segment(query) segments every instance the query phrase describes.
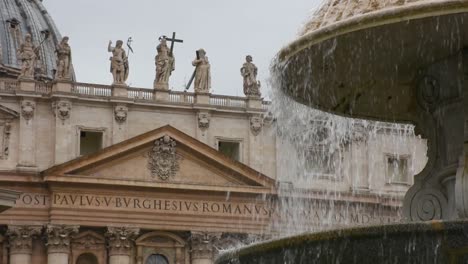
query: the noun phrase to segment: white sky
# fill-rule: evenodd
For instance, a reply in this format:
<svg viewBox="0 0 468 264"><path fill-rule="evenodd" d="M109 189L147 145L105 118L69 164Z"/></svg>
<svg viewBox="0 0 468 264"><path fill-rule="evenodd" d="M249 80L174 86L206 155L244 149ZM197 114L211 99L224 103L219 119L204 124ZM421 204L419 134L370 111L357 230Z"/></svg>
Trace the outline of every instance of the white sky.
<svg viewBox="0 0 468 264"><path fill-rule="evenodd" d="M170 79L170 88L174 90L183 90L193 71L191 63L195 56L195 49L204 48L211 63L212 75L212 92L219 94L243 95L240 69L247 54L252 55L254 62L259 69L259 79L262 83L262 94L267 95L267 81L270 62L280 48L295 38L298 31L317 5L318 0L165 0L43 0L44 4L54 19L62 34L69 36L73 54L73 63L78 81L107 84L112 83L112 77L109 71L109 54L107 48L108 41L112 39L114 46L117 39L125 40L132 35L134 54L130 54L130 75L127 83L133 87L152 88L155 73L154 58L159 35L171 35L174 30L177 34L177 38L182 38L184 43L176 43L174 51L176 62L176 68Z"/></svg>

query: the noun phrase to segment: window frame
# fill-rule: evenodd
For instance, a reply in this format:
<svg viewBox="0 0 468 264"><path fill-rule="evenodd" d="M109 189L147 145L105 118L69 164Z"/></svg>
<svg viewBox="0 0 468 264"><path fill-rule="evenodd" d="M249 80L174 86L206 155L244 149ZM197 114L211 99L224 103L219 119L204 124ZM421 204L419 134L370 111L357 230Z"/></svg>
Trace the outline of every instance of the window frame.
<svg viewBox="0 0 468 264"><path fill-rule="evenodd" d="M387 184L394 185L404 185L408 186L411 185L411 176L410 169L412 166L412 159L411 155L407 154L401 154L403 155L389 153L385 153L384 155L384 159L385 179ZM399 160L406 160L406 181L396 181L394 176L390 175L389 174L389 164L388 162L389 158L393 158Z"/></svg>
<svg viewBox="0 0 468 264"><path fill-rule="evenodd" d="M244 150L243 141L245 141L241 138L231 138L218 136L216 137L215 138L215 148L218 152L219 150L219 142L225 142L234 143L238 143L239 145L239 162L243 162Z"/></svg>
<svg viewBox="0 0 468 264"><path fill-rule="evenodd" d="M101 133L102 135L101 143L101 147L100 149L107 147L107 128L103 127L93 127L81 126L77 126L77 136L76 149L75 153L77 158L84 155L81 155L81 132L88 132Z"/></svg>

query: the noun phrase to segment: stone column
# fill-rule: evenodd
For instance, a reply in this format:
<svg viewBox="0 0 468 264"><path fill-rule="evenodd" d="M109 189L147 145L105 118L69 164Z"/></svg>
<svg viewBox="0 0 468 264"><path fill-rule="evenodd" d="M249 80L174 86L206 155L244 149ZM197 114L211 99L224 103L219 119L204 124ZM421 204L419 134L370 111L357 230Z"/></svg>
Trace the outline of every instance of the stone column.
<svg viewBox="0 0 468 264"><path fill-rule="evenodd" d="M195 232L192 232L190 240L191 242L191 258L192 264L213 264L214 262L215 251L214 244L220 237L220 233Z"/></svg>
<svg viewBox="0 0 468 264"><path fill-rule="evenodd" d="M47 234L47 240L48 264L65 264L69 263L70 248L71 238L73 235L77 234L79 230L79 226L66 226L48 225L46 230Z"/></svg>
<svg viewBox="0 0 468 264"><path fill-rule="evenodd" d="M18 169L29 170L35 171L36 167L36 135L35 122L36 102L32 99L26 98L21 101L21 110L19 130L19 160Z"/></svg>
<svg viewBox="0 0 468 264"><path fill-rule="evenodd" d="M32 253L32 245L33 237L37 236L41 233L42 227L40 226L9 226L6 234L9 240L10 254L9 258L10 260L9 264L33 264L31 257Z"/></svg>
<svg viewBox="0 0 468 264"><path fill-rule="evenodd" d="M73 136L72 128L70 124L70 119L72 107L72 102L67 99L59 99L51 104L52 110L55 116L55 164L60 164L69 160L73 157L69 154L73 152L70 147L73 140L72 136Z"/></svg>
<svg viewBox="0 0 468 264"><path fill-rule="evenodd" d="M139 228L121 227L109 227L105 235L107 239L108 246L109 252L109 264L128 264L132 263L131 258L133 250L134 244L134 240L139 233Z"/></svg>

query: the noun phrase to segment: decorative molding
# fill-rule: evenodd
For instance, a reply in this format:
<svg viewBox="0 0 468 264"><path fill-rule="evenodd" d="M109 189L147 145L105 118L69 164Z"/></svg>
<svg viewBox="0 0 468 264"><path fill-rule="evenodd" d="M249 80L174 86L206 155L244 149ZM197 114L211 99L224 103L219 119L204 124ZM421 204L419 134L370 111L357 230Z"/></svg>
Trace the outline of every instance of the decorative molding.
<svg viewBox="0 0 468 264"><path fill-rule="evenodd" d="M211 118L210 113L206 112L199 112L198 115L198 125L200 129L205 130L209 128Z"/></svg>
<svg viewBox="0 0 468 264"><path fill-rule="evenodd" d="M166 135L161 138L155 141L153 146L148 153L148 168L151 172L152 177L157 177L162 180L165 181L172 177L176 174L179 169L179 163L182 158L177 154L176 149L176 141L169 136Z"/></svg>
<svg viewBox="0 0 468 264"><path fill-rule="evenodd" d="M254 115L256 116L250 116L250 128L253 135L256 136L261 132L263 125L263 120L261 116Z"/></svg>
<svg viewBox="0 0 468 264"><path fill-rule="evenodd" d="M70 117L72 106L72 105L71 101L62 99L61 99L52 103L52 107L54 115L59 118L64 124L65 120L69 119Z"/></svg>
<svg viewBox="0 0 468 264"><path fill-rule="evenodd" d="M43 226L8 226L8 231L7 229L6 235L9 239L10 254L32 254L32 239L40 234Z"/></svg>
<svg viewBox="0 0 468 264"><path fill-rule="evenodd" d="M134 244L134 240L139 233L139 228L121 227L108 227L105 236L107 240L109 251L109 256L116 255L130 255Z"/></svg>
<svg viewBox="0 0 468 264"><path fill-rule="evenodd" d="M74 248L76 248L84 250L94 250L102 248L105 244L105 238L102 236L92 231L86 231L81 233L74 237L72 243Z"/></svg>
<svg viewBox="0 0 468 264"><path fill-rule="evenodd" d="M114 117L117 123L122 124L126 122L128 114L128 107L127 107L124 105L116 105L114 109Z"/></svg>
<svg viewBox="0 0 468 264"><path fill-rule="evenodd" d="M27 121L31 120L34 116L35 109L36 107L36 103L32 100L28 100L26 99L21 101L21 116Z"/></svg>
<svg viewBox="0 0 468 264"><path fill-rule="evenodd" d="M69 253L70 247L71 237L78 233L79 229L79 226L69 226L63 225L59 226L53 225L48 225L46 229L47 237L47 241L46 245L48 249L48 253Z"/></svg>

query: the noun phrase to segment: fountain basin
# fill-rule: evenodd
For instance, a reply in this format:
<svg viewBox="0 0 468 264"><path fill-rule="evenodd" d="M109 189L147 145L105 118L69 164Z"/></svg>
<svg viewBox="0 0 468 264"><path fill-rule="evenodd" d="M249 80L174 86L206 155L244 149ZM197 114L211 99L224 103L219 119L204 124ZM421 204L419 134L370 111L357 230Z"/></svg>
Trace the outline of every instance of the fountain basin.
<svg viewBox="0 0 468 264"><path fill-rule="evenodd" d="M220 256L215 263L220 264L250 264L257 263L280 264L300 263L331 264L343 263L350 264L356 263L365 264L389 263L394 264L428 264L432 263L443 264L456 264L468 263L468 220L458 221L436 221L363 227L337 230L299 235L253 245L226 253Z"/></svg>
<svg viewBox="0 0 468 264"><path fill-rule="evenodd" d="M419 82L427 76L426 68L432 64L460 53L468 43L468 1L440 0L438 1L421 1L353 16L333 22L317 29L308 32L281 50L278 55L278 61L274 69L278 76L281 88L285 93L300 103L325 111L341 115L367 119L417 123L420 110L418 97L425 96L420 94ZM451 69L452 73L456 75L456 69ZM462 78L459 74L454 78ZM421 91L429 93L434 91Z"/></svg>

